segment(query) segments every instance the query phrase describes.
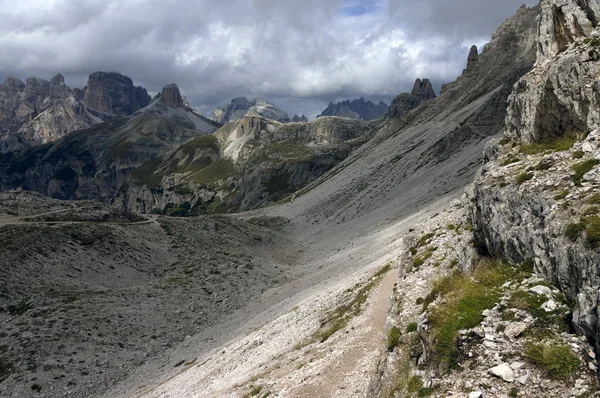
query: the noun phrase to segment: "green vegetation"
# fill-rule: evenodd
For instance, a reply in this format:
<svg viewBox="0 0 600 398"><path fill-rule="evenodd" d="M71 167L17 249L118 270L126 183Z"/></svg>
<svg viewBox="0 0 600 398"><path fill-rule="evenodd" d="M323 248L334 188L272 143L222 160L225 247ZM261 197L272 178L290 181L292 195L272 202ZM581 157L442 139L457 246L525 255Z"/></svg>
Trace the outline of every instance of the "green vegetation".
<svg viewBox="0 0 600 398"><path fill-rule="evenodd" d="M420 297L416 299L416 304L418 305L422 305L424 302L424 298Z"/></svg>
<svg viewBox="0 0 600 398"><path fill-rule="evenodd" d="M560 200L564 199L568 196L569 192L570 191L566 189L561 191L556 195L555 195L553 199L556 200Z"/></svg>
<svg viewBox="0 0 600 398"><path fill-rule="evenodd" d="M559 344L530 344L526 347L525 354L525 358L545 372L547 376L553 379L560 380L567 382L572 381L572 377L580 366L580 362L577 356L571 350L570 346Z"/></svg>
<svg viewBox="0 0 600 398"><path fill-rule="evenodd" d="M480 262L471 276L458 273L442 278L435 282L433 290L426 300L427 305L434 301L436 297L442 296L445 300L442 304L431 309L430 318L434 340L433 351L438 361L452 365L455 359L456 349L456 339L460 330L472 328L481 323L483 319L482 311L493 307L501 299L502 285L510 280L520 281L530 274L529 268L521 267L515 267L499 262L488 261Z"/></svg>
<svg viewBox="0 0 600 398"><path fill-rule="evenodd" d="M587 202L590 204L595 204L600 205L600 194L594 194L589 198Z"/></svg>
<svg viewBox="0 0 600 398"><path fill-rule="evenodd" d="M433 253L437 250L437 247L428 247L425 252L421 255L418 255L414 256L413 261L413 266L415 267L419 267L425 263L425 261L432 257Z"/></svg>
<svg viewBox="0 0 600 398"><path fill-rule="evenodd" d="M573 242L577 241L577 240L585 229L585 225L581 223L569 223L571 224L567 224L565 231L565 236L570 240Z"/></svg>
<svg viewBox="0 0 600 398"><path fill-rule="evenodd" d="M417 376L414 376L409 380L407 388L409 393L414 393L418 392L422 387L423 389L423 382L421 377Z"/></svg>
<svg viewBox="0 0 600 398"><path fill-rule="evenodd" d="M600 160L596 159L590 159L585 161L578 163L572 166L573 171L575 172L572 177L573 180L576 186L580 186L583 180L584 175L588 172L592 170L596 165L600 164Z"/></svg>
<svg viewBox="0 0 600 398"><path fill-rule="evenodd" d="M519 185L522 184L527 181L531 180L534 176L534 173L522 172L521 173L517 175L516 180Z"/></svg>
<svg viewBox="0 0 600 398"><path fill-rule="evenodd" d="M541 171L545 171L549 170L552 166L552 162L548 159L543 159L536 165L535 170Z"/></svg>
<svg viewBox="0 0 600 398"><path fill-rule="evenodd" d="M124 137L109 147L109 156L114 159L119 158L124 158L127 153L128 153L130 148L132 144L127 139L127 137Z"/></svg>
<svg viewBox="0 0 600 398"><path fill-rule="evenodd" d="M581 159L586 154L582 151L575 151L574 153L573 151L572 158L575 159Z"/></svg>
<svg viewBox="0 0 600 398"><path fill-rule="evenodd" d="M394 349L398 344L400 340L401 333L399 328L395 326L393 326L388 332L387 340L387 344L386 344L388 351L393 351Z"/></svg>
<svg viewBox="0 0 600 398"><path fill-rule="evenodd" d="M253 397L259 395L262 391L263 387L261 386L256 386L258 387L254 387L246 396L247 397Z"/></svg>
<svg viewBox="0 0 600 398"><path fill-rule="evenodd" d="M595 37L593 38L588 38L584 39L584 43L593 47L599 47L600 45L600 38L595 38Z"/></svg>
<svg viewBox="0 0 600 398"><path fill-rule="evenodd" d="M272 177L266 182L265 187L267 191L271 194L282 193L289 191L291 187L290 181L291 175L288 173L284 173L282 174L276 175Z"/></svg>
<svg viewBox="0 0 600 398"><path fill-rule="evenodd" d="M500 166L506 166L519 162L519 158L514 155L515 154L509 153L506 157L506 159L500 163Z"/></svg>
<svg viewBox="0 0 600 398"><path fill-rule="evenodd" d="M584 213L589 213L582 217L579 223L571 223L566 226L565 232L565 236L574 242L580 237L583 232L585 232L586 242L591 249L597 249L600 245L600 216L590 214L596 214L597 208L593 207Z"/></svg>
<svg viewBox="0 0 600 398"><path fill-rule="evenodd" d="M543 142L536 143L526 144L521 145L519 152L523 154L534 155L542 153L551 152L557 152L566 151L572 148L579 138L577 134L569 134L564 136L547 141Z"/></svg>
<svg viewBox="0 0 600 398"><path fill-rule="evenodd" d="M194 173L187 177L187 180L200 185L204 185L212 183L217 181L226 179L234 173L234 166L233 162L229 159L222 159L217 162Z"/></svg>
<svg viewBox="0 0 600 398"><path fill-rule="evenodd" d="M408 333L412 333L417 331L418 329L418 324L415 322L408 324L407 327L406 332Z"/></svg>
<svg viewBox="0 0 600 398"><path fill-rule="evenodd" d="M519 393L519 389L516 387L512 387L508 394L508 396L513 398L517 398Z"/></svg>

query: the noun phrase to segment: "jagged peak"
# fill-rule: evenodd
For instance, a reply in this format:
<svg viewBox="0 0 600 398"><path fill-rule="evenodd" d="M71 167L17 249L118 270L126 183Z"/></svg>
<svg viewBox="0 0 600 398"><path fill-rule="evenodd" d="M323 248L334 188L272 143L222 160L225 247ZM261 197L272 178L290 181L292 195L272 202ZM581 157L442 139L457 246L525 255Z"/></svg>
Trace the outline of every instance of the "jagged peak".
<svg viewBox="0 0 600 398"><path fill-rule="evenodd" d="M436 98L436 95L432 85L429 79L425 78L424 79L416 78L414 86L411 92L411 95L416 96L423 99L423 100L427 100Z"/></svg>
<svg viewBox="0 0 600 398"><path fill-rule="evenodd" d="M175 84L169 84L162 88L160 98L161 102L165 105L172 108L180 108L185 106L185 103L180 93L179 87Z"/></svg>
<svg viewBox="0 0 600 398"><path fill-rule="evenodd" d="M4 83L8 86L16 89L21 90L25 88L25 83L18 78L13 76L10 76L6 78Z"/></svg>

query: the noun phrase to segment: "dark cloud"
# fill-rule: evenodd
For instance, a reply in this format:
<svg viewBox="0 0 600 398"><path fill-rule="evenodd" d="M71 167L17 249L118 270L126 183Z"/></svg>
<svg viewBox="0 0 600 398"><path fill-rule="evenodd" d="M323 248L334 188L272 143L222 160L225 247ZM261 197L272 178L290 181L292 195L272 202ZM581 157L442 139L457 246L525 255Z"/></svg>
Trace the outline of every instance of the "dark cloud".
<svg viewBox="0 0 600 398"><path fill-rule="evenodd" d="M225 1L151 0L24 0L19 2L0 0L0 79L12 74L22 78L32 75L47 78L59 72L64 74L69 85L83 87L88 74L97 70L113 70L129 75L135 82L155 92L168 83L177 83L193 105L205 113L237 96L264 97L293 113L304 113L314 117L328 102L361 96L388 102L400 92L409 90L415 77L429 77L437 86L455 78L464 66L469 45L485 43L499 24L514 13L524 0L411 0L229 0Z"/></svg>

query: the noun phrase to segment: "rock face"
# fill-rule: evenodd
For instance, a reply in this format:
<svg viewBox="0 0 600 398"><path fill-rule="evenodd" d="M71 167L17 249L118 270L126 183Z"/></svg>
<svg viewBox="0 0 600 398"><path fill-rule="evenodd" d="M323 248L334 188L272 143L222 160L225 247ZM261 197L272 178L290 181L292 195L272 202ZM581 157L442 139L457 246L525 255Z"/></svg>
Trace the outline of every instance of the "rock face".
<svg viewBox="0 0 600 398"><path fill-rule="evenodd" d="M436 95L430 82L429 79L416 79L412 92L410 94L406 93L401 94L395 98L390 107L387 115L394 118L400 118L410 111L420 106L424 102L436 98Z"/></svg>
<svg viewBox="0 0 600 398"><path fill-rule="evenodd" d="M130 115L136 111L143 108L149 104L150 98L145 89L138 87L134 87L132 80L128 77L115 72L95 72L89 76L87 87L84 90L84 102L91 112L103 120L108 120Z"/></svg>
<svg viewBox="0 0 600 398"><path fill-rule="evenodd" d="M102 121L89 113L78 94L65 85L63 75L56 75L49 81L37 78L28 78L26 84L16 78L10 77L6 79L4 84L0 84L0 153L36 145L55 140L74 130L85 128Z"/></svg>
<svg viewBox="0 0 600 398"><path fill-rule="evenodd" d="M436 98L436 95L429 79L416 79L415 84L411 93L411 95L419 98L424 101L430 100Z"/></svg>
<svg viewBox="0 0 600 398"><path fill-rule="evenodd" d="M163 88L161 94L160 99L162 103L168 107L173 108L180 108L184 106L184 101L180 93L178 86L174 84L169 84Z"/></svg>
<svg viewBox="0 0 600 398"><path fill-rule="evenodd" d="M307 117L303 114L301 117L295 114L291 121L294 122L308 122L308 121Z"/></svg>
<svg viewBox="0 0 600 398"><path fill-rule="evenodd" d="M593 167L600 156L598 127L600 123L597 79L599 66L597 18L600 1L547 0L542 2L536 67L516 84L509 100L505 137L514 145L493 143L486 149L487 162L475 183L472 215L476 245L486 252L503 257L512 263L533 262L536 270L557 286L574 302L573 325L578 332L585 335L600 350L600 322L597 315L600 310L600 275L598 266L600 259L594 237L597 216L590 195L600 189L599 171ZM573 134L588 138L565 151L548 154L543 151L525 156L512 146L534 143L547 143ZM589 165L578 178L573 173L585 164ZM553 307L552 303L546 303L545 308ZM565 200L569 203L571 210L567 210Z"/></svg>
<svg viewBox="0 0 600 398"><path fill-rule="evenodd" d="M179 91L175 85L169 85L163 90L169 100L163 101L161 96L142 111L129 118L122 118L114 121L97 124L86 130L76 131L51 143L36 147L7 153L0 155L0 168L2 172L0 179L0 188L4 190L15 188L23 188L59 199L92 199L104 202L110 202L115 194L127 180L128 175L136 168L160 155L175 149L193 138L214 132L221 126L203 117L184 107L172 108L168 106L182 102L180 97L173 97Z"/></svg>
<svg viewBox="0 0 600 398"><path fill-rule="evenodd" d="M88 85L84 90L76 89L71 90L64 82L64 77L58 74L49 81L33 77L27 79L26 84L14 77L7 78L4 84L0 84L0 153L16 150L53 141L73 131L83 129L104 121L129 115L149 104L150 98L144 88L134 87L130 78L116 73L95 72L89 78Z"/></svg>
<svg viewBox="0 0 600 398"><path fill-rule="evenodd" d="M272 120L249 114L240 120L228 124L213 135L197 138L139 168L133 172L128 190L118 193L114 199L114 203L122 203L123 207L142 213L155 212L180 215L237 210L247 210L282 199L314 180L346 158L352 149L367 140L368 124L362 121L328 117L320 118L308 123L281 124Z"/></svg>
<svg viewBox="0 0 600 398"><path fill-rule="evenodd" d="M479 57L477 46L473 45L470 50L468 57L467 66L463 73L468 73L475 69L477 65Z"/></svg>
<svg viewBox="0 0 600 398"><path fill-rule="evenodd" d="M370 101L366 101L362 98L351 101L347 100L336 104L330 103L328 106L318 117L327 116L336 116L367 120L372 120L384 114L388 111L388 106L383 102L376 104Z"/></svg>
<svg viewBox="0 0 600 398"><path fill-rule="evenodd" d="M239 120L247 114L251 112L263 117L280 122L285 123L290 122L288 113L278 108L273 104L261 99L257 99L250 101L244 97L240 97L238 98L234 98L229 105L223 107L219 107L214 110L211 120L221 124L225 124L229 122Z"/></svg>

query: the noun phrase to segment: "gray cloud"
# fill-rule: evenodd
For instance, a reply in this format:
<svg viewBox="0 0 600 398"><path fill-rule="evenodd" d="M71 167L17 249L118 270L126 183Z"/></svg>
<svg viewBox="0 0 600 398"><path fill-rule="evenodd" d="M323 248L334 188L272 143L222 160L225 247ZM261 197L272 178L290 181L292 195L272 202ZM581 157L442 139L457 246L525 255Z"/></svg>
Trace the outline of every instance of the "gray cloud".
<svg viewBox="0 0 600 398"><path fill-rule="evenodd" d="M437 85L455 79L464 66L470 44L483 44L499 24L514 13L524 0L388 0L226 0L222 1L154 0L24 0L19 2L0 0L0 78L10 75L48 78L59 72L64 74L69 85L83 87L89 73L98 70L114 70L128 75L137 83L155 92L170 81L177 83L193 105L208 113L216 106L236 96L264 97L293 113L305 113L313 117L331 101L361 96L389 102L398 93L409 90L415 77L429 77Z"/></svg>

